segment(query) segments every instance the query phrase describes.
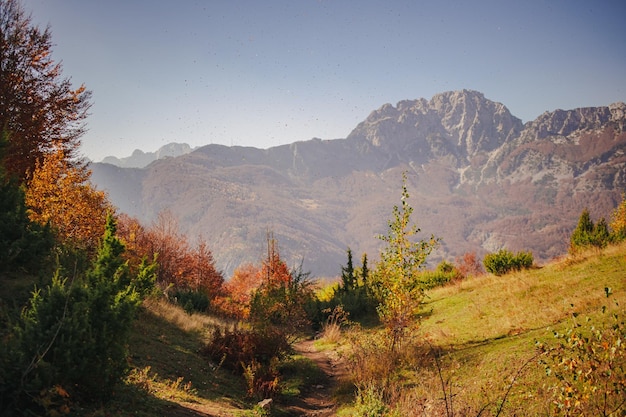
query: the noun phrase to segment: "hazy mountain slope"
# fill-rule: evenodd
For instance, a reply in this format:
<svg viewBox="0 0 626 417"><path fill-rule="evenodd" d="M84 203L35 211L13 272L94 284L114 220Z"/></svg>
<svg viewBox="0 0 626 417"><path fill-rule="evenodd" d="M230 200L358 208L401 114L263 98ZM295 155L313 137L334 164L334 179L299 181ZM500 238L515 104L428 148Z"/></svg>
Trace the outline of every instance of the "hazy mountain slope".
<svg viewBox="0 0 626 417"><path fill-rule="evenodd" d="M157 160L169 157L175 157L186 154L192 151L192 148L186 143L170 143L161 147L155 152L143 152L142 150L136 149L131 156L128 157L118 158L114 156L106 156L101 162L125 168L142 168Z"/></svg>
<svg viewBox="0 0 626 417"><path fill-rule="evenodd" d="M93 182L109 191L115 205L147 222L161 210L170 209L179 219L184 232L202 236L209 242L219 267L229 274L240 262L257 261L263 256L266 232L271 229L278 239L281 253L292 266L304 259L304 266L317 276L338 275L349 245L357 257L366 251L371 259L376 258L380 243L375 234L384 233L393 205L399 202L402 171L407 171L414 217L425 233L434 233L444 239L437 257L453 258L469 250L480 254L506 247L512 250L531 249L540 262L565 252L568 238L583 208L588 207L594 216L608 216L626 188L626 105L619 103L605 107L548 112L523 125L504 105L487 100L481 93L465 90L438 94L430 100L421 99L385 105L371 113L346 139L328 140L315 139L267 149L207 145L183 156L159 160L140 170L121 169L102 164L93 164Z"/></svg>

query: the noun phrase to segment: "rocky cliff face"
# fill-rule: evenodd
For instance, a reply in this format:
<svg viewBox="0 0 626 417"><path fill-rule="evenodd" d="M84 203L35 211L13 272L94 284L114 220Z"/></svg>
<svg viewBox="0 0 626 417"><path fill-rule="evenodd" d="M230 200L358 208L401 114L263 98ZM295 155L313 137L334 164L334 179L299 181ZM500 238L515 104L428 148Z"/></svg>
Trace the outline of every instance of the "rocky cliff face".
<svg viewBox="0 0 626 417"><path fill-rule="evenodd" d="M466 166L475 158L493 151L503 144L518 136L523 127L520 119L514 117L503 104L489 101L479 92L464 90L436 95L429 101L424 99L399 102L396 107L387 104L375 111L349 135L348 140L355 142L364 141L374 147L380 148L386 153L392 154L397 153L416 161L428 161L434 158L448 157L452 156L457 167Z"/></svg>
<svg viewBox="0 0 626 417"><path fill-rule="evenodd" d="M109 192L115 205L147 222L161 210L170 209L179 219L184 232L201 235L208 241L218 264L228 276L236 266L245 261L257 262L262 256L266 230L274 230L283 256L293 265L304 260L304 266L318 276L338 275L348 247L356 254L365 252L375 260L380 244L375 235L382 232L400 195L401 172L407 172L415 220L426 234L434 233L444 240L433 261L444 257L451 260L467 251L476 251L479 255L505 247L511 250L532 250L539 262L566 252L568 238L583 208L588 207L595 216L608 216L626 188L626 105L619 103L604 107L549 111L525 125L502 104L487 100L481 93L465 90L439 94L430 99L400 101L396 106L387 104L372 112L346 139L303 141L266 150L209 145L182 156L160 160L141 170L115 169L105 164L93 164L93 181Z"/></svg>

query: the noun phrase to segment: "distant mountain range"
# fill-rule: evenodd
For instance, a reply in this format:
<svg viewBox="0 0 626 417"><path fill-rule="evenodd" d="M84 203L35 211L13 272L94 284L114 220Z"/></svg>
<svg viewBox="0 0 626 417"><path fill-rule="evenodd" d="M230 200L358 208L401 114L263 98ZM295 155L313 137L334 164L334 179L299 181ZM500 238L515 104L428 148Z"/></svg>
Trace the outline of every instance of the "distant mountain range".
<svg viewBox="0 0 626 417"><path fill-rule="evenodd" d="M142 168L125 168L105 163L92 164L94 184L108 192L112 201L124 212L150 223L160 211L170 210L179 220L182 231L193 237L200 235L208 242L218 265L228 278L236 266L246 262L257 262L263 257L267 231L273 231L282 256L293 266L300 262L317 277L337 276L346 260L346 249L350 246L356 258L366 251L373 263L382 243L376 236L385 232L394 206L400 202L402 171L407 173L413 217L427 238L432 232L444 240L431 261L451 260L471 250L480 255L503 248L532 251L537 261L542 262L566 253L571 233L583 208L588 207L595 221L600 215L608 217L626 189L626 104L617 103L606 106L552 111L524 124L502 104L488 100L479 92L466 90L442 93L428 99L400 101L396 106L387 103L373 112L344 139L303 141L264 150L248 147L205 146L179 156L157 160Z"/></svg>
<svg viewBox="0 0 626 417"><path fill-rule="evenodd" d="M107 156L100 162L126 168L143 168L155 161L163 158L180 156L188 153L193 150L187 143L170 143L161 147L155 152L144 152L141 150L137 149L128 157L118 158L114 156Z"/></svg>

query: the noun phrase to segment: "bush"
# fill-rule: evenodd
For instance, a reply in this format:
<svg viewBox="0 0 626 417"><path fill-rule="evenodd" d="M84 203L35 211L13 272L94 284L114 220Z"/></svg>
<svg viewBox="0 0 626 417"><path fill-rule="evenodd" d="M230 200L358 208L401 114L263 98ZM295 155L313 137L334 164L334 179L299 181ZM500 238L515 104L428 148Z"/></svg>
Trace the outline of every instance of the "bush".
<svg viewBox="0 0 626 417"><path fill-rule="evenodd" d="M553 345L538 343L539 351L543 353L543 362L548 376L554 378L550 390L553 396L554 415L578 415L621 416L626 415L626 347L624 341L626 337L626 328L623 315L623 310L616 301L615 306L622 314L612 313L604 325L595 325L590 318L582 323L576 323L564 333L553 333L558 342ZM602 310L604 315L610 315L604 306ZM606 287L605 292L609 297L611 290Z"/></svg>
<svg viewBox="0 0 626 417"><path fill-rule="evenodd" d="M447 284L448 283L462 278L460 271L452 264L444 260L443 260L434 271L425 271L420 274L419 281L424 289L430 289Z"/></svg>
<svg viewBox="0 0 626 417"><path fill-rule="evenodd" d="M264 331L248 330L237 328L230 330L216 327L210 340L202 353L220 366L233 371L240 372L247 382L249 396L269 397L277 389L280 376L277 369L278 361L291 351L289 343L282 332L276 331Z"/></svg>
<svg viewBox="0 0 626 417"><path fill-rule="evenodd" d="M2 350L6 349L6 353L0 356L5 375L0 374L0 410L20 409L26 411L41 408L48 414L53 414L63 407L67 407L70 398L100 401L110 397L113 387L123 376L127 368L127 342L134 314L141 300L135 281L131 278L126 264L121 257L124 247L115 236L115 221L109 218L101 247L96 260L85 276L69 280L57 272L50 285L44 290L35 290L28 305L24 310L19 320L2 340ZM154 276L148 276L141 270L141 289L154 280ZM59 403L50 399L60 397L66 399ZM151 264L145 271L155 271Z"/></svg>
<svg viewBox="0 0 626 417"><path fill-rule="evenodd" d="M533 256L531 252L519 252L516 254L502 248L499 252L486 255L483 261L486 271L499 276L507 273L511 271L517 271L530 268L533 264Z"/></svg>
<svg viewBox="0 0 626 417"><path fill-rule="evenodd" d="M207 294L201 291L196 291L188 289L178 289L174 291L173 297L177 304L181 306L188 314L195 312L207 312L210 306L210 300Z"/></svg>

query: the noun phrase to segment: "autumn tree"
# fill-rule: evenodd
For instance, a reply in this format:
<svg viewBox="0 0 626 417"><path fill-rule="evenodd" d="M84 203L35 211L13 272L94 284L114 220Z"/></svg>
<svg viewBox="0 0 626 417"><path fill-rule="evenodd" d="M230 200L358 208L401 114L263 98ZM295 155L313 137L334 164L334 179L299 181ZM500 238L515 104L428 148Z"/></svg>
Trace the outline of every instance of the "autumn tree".
<svg viewBox="0 0 626 417"><path fill-rule="evenodd" d="M373 273L373 279L379 301L378 310L379 317L391 336L391 350L393 351L405 334L406 330L415 324L418 311L424 296L424 290L419 281L419 272L423 266L428 256L437 245L439 239L433 235L428 239L415 241L411 238L421 231L410 219L413 209L408 203L409 195L406 184L406 174L403 174L401 205L393 207L393 219L388 222L388 234L379 237L386 245L380 253L380 259Z"/></svg>
<svg viewBox="0 0 626 417"><path fill-rule="evenodd" d="M34 171L29 179L26 195L26 203L29 209L29 216L31 220L43 225L49 224L55 232L60 243L74 247L85 249L89 252L94 252L98 246L100 238L104 232L107 215L114 210L105 193L95 189L89 180L91 173L84 164L73 164L68 161L66 152L61 146L46 154L41 162L37 162Z"/></svg>
<svg viewBox="0 0 626 417"><path fill-rule="evenodd" d="M33 25L31 16L26 13L18 0L0 0L0 128L6 129L10 134L10 141L5 160L5 166L10 175L15 175L22 183L27 177L28 173L33 171L38 163L41 164L45 155L61 147L68 161L75 161L75 154L80 144L80 138L85 130L84 121L87 117L90 104L91 93L82 85L76 89L73 88L69 78L62 78L62 67L51 58L52 42L50 28L41 29Z"/></svg>
<svg viewBox="0 0 626 417"><path fill-rule="evenodd" d="M136 265L142 261L155 259L158 264L158 282L162 288L173 287L170 292L174 298L180 297L183 292L185 296L198 296L190 293L202 293L206 298L206 304L211 302L222 295L224 281L222 273L216 269L214 258L206 242L200 238L195 246L190 244L187 237L180 233L177 220L170 211L164 211L159 214L156 221L149 227L145 227L136 220L126 216L121 216L120 236L125 241L129 248L128 252L131 264Z"/></svg>
<svg viewBox="0 0 626 417"><path fill-rule="evenodd" d="M259 267L251 263L247 263L237 267L229 281L224 284L223 295L220 300L220 308L226 315L240 319L248 319L250 312L250 303L253 293L261 284L263 276Z"/></svg>
<svg viewBox="0 0 626 417"><path fill-rule="evenodd" d="M620 241L626 239L626 193L622 193L622 200L618 207L612 212L610 227L612 231L613 237L616 241Z"/></svg>
<svg viewBox="0 0 626 417"><path fill-rule="evenodd" d="M290 342L294 341L293 337L306 328L310 323L306 309L307 304L313 299L313 288L308 273L302 271L302 266L290 271L285 262L281 259L273 236L268 235L268 256L263 262L261 270L261 284L253 293L251 299L249 320L255 329L262 331L271 331L279 333Z"/></svg>

